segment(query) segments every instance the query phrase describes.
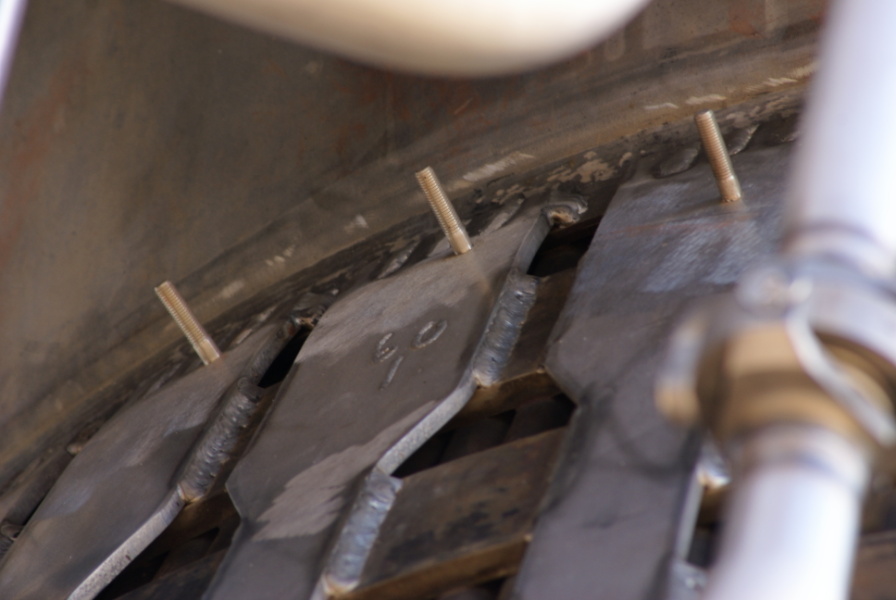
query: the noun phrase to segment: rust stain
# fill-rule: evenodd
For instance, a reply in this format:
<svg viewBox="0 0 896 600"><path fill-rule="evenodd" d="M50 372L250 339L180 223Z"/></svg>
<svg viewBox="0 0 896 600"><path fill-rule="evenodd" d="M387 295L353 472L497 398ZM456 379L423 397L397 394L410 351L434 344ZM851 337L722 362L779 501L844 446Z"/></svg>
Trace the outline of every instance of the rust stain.
<svg viewBox="0 0 896 600"><path fill-rule="evenodd" d="M403 123L410 123L414 116L414 112L408 101L408 97L406 91L409 86L408 82L397 76L388 74L385 82L388 92L389 104L386 108L396 120Z"/></svg>
<svg viewBox="0 0 896 600"><path fill-rule="evenodd" d="M341 159L345 159L347 155L356 145L356 140L364 138L368 130L367 124L362 122L349 123L341 127L337 133L335 139L335 149L337 154Z"/></svg>
<svg viewBox="0 0 896 600"><path fill-rule="evenodd" d="M274 60L270 58L265 60L262 70L266 74L274 75L282 79L287 79L287 74L284 68L278 63Z"/></svg>
<svg viewBox="0 0 896 600"><path fill-rule="evenodd" d="M362 106L369 106L381 100L385 89L384 82L385 73L376 69L360 66L341 59L333 59L333 64L329 81L332 89L342 95L350 96L352 100Z"/></svg>
<svg viewBox="0 0 896 600"><path fill-rule="evenodd" d="M91 72L84 59L84 53L80 52L62 64L50 78L46 91L38 96L32 105L12 123L13 135L6 138L3 150L4 168L9 175L6 186L0 193L4 213L0 221L0 269L7 264L22 233L22 226L29 208L38 198L43 166L52 150L56 135L53 125L57 117L70 101L76 86L82 85Z"/></svg>
<svg viewBox="0 0 896 600"><path fill-rule="evenodd" d="M295 165L297 168L301 168L305 166L304 163L305 155L307 150L305 141L301 138L296 140L295 157Z"/></svg>
<svg viewBox="0 0 896 600"><path fill-rule="evenodd" d="M736 2L730 4L728 12L729 26L731 30L746 37L760 37L764 29L764 25L766 21L764 2L755 0L746 0L748 1Z"/></svg>

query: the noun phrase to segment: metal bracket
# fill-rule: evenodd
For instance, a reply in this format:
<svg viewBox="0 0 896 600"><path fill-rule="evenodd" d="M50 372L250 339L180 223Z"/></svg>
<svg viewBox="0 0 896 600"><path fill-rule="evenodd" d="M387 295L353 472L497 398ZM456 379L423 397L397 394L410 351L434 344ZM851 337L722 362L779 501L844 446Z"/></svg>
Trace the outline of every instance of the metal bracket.
<svg viewBox="0 0 896 600"><path fill-rule="evenodd" d="M692 313L674 334L657 382L657 402L666 415L682 423L694 423L700 415L722 440L729 440L739 432L777 415L844 429L851 435L867 435L881 448L896 442L896 426L885 388L896 385L896 345L891 337L881 336L896 325L896 305L887 301L891 292L830 265L815 264L791 265L773 262L748 272L734 292L711 300ZM792 393L788 401L761 404L756 393L738 394L738 382L787 373L790 385L799 387L807 396L802 400ZM856 366L873 375L858 382ZM835 353L848 346L848 363Z"/></svg>
<svg viewBox="0 0 896 600"><path fill-rule="evenodd" d="M212 419L213 427L202 431L216 410L238 426L244 414L232 414L244 398L241 387L232 385L241 373L257 380L288 338L276 335L273 326L263 327L217 361L194 372L123 410L89 441L69 465L16 540L0 568L0 595L6 598L52 600L92 598L171 523L185 503L206 492L224 448L232 432L217 419Z"/></svg>
<svg viewBox="0 0 896 600"><path fill-rule="evenodd" d="M307 341L261 433L226 485L242 518L241 527L206 597L215 600L242 598L305 598L353 588L399 482L388 475L462 407L478 385L490 382L506 360L535 292L525 270L551 225L551 215L536 205L520 212L500 228L474 240L472 251L456 256L438 256L362 288L333 305ZM329 547L333 548L328 565L319 564Z"/></svg>

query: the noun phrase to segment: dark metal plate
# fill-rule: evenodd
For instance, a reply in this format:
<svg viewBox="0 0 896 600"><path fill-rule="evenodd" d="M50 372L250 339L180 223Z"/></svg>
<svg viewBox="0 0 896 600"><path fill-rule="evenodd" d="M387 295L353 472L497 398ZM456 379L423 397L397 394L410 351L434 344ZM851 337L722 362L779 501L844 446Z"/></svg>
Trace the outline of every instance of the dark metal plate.
<svg viewBox="0 0 896 600"><path fill-rule="evenodd" d="M176 513L175 502L167 507L166 500L175 497L174 479L185 457L226 389L233 383L245 365L274 335L274 328L269 326L261 329L233 350L208 366L199 369L121 412L92 438L64 472L18 538L0 568L0 597L41 600L65 599L127 540L164 506Z"/></svg>
<svg viewBox="0 0 896 600"><path fill-rule="evenodd" d="M676 554L681 517L697 448L695 436L669 424L655 409L653 387L657 364L670 331L690 299L727 289L745 267L767 254L777 237L777 225L790 147L784 146L734 156L734 164L744 189L745 205L721 205L709 168L705 164L668 179L656 180L642 174L620 188L582 262L569 300L555 329L546 365L558 384L579 406L571 424L570 438L545 511L541 516L515 588L519 598L526 600L553 598L596 598L618 600L651 600L664 597L671 564Z"/></svg>
<svg viewBox="0 0 896 600"><path fill-rule="evenodd" d="M283 387L274 408L252 449L237 467L227 485L243 521L230 553L206 597L218 600L245 598L309 598L317 583L338 521L351 503L362 475L374 467L387 475L464 405L479 381L489 378L514 342L512 330L525 315L526 289L524 271L549 227L548 219L536 208L521 214L497 231L474 239L474 250L461 256L443 255L366 286L336 303L323 317L298 356L292 377Z"/></svg>

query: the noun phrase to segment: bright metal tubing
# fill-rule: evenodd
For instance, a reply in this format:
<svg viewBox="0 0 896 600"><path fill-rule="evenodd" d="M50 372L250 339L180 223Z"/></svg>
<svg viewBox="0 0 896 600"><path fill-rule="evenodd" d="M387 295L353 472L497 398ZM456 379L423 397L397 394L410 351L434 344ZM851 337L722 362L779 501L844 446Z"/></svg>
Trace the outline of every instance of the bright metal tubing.
<svg viewBox="0 0 896 600"><path fill-rule="evenodd" d="M870 275L890 277L896 274L896 123L896 78L892 74L896 58L896 37L892 31L896 20L896 3L877 0L839 0L833 3L826 19L828 26L823 36L819 71L812 86L806 113L801 126L801 141L792 178L786 225L786 252L799 256L832 256L851 263Z"/></svg>
<svg viewBox="0 0 896 600"><path fill-rule="evenodd" d="M896 36L892 35L896 16L896 3L876 0L836 0L831 7L822 44L820 70L813 84L796 156L785 225L785 255L798 260L820 258L848 264L869 277L892 277L896 270L896 78L890 75L896 60ZM834 432L791 426L770 426L750 435L743 454L734 460L738 472L718 562L712 571L704 600L843 600L847 597L871 457L844 437Z"/></svg>
<svg viewBox="0 0 896 600"><path fill-rule="evenodd" d="M21 27L27 5L27 0L0 0L0 106L2 101L12 66Z"/></svg>
<svg viewBox="0 0 896 600"><path fill-rule="evenodd" d="M711 573L703 600L845 600L848 596L862 504L870 467L868 457L859 446L828 430L806 426L787 425L767 428L751 435L737 461L738 467L719 559Z"/></svg>

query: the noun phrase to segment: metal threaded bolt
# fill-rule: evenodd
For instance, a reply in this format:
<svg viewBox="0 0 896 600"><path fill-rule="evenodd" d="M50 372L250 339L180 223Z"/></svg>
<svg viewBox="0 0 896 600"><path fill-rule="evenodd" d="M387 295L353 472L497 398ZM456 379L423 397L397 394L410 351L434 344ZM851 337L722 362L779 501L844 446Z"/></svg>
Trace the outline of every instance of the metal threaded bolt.
<svg viewBox="0 0 896 600"><path fill-rule="evenodd" d="M428 167L416 173L416 177L454 252L458 255L471 251L472 247L469 237L454 208L447 197L431 167Z"/></svg>
<svg viewBox="0 0 896 600"><path fill-rule="evenodd" d="M212 339L192 313L182 297L170 281L166 281L154 289L157 295L203 362L207 365L221 357L220 351Z"/></svg>
<svg viewBox="0 0 896 600"><path fill-rule="evenodd" d="M730 157L713 112L708 110L696 114L694 118L720 192L724 202L736 202L742 200L742 191L738 180L734 172Z"/></svg>

